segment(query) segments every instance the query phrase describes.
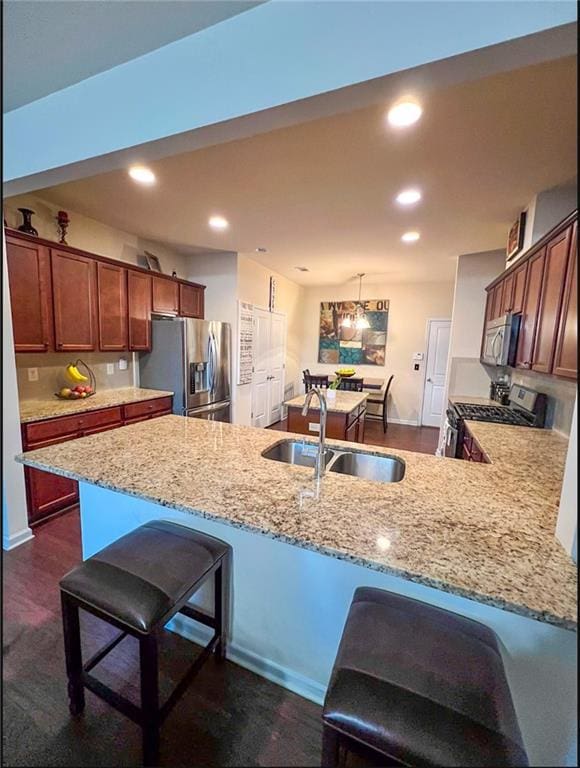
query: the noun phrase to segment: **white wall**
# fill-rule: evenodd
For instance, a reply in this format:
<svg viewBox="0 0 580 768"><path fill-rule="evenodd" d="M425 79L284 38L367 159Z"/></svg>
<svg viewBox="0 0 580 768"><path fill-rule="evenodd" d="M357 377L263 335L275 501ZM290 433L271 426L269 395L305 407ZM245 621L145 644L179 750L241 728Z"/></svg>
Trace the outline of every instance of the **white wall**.
<svg viewBox="0 0 580 768"><path fill-rule="evenodd" d="M527 216L521 256L536 242L574 210L578 207L578 197L577 180L540 192L530 201L526 209Z"/></svg>
<svg viewBox="0 0 580 768"><path fill-rule="evenodd" d="M453 283L367 284L363 280L362 299L389 299L389 309L385 366L356 365L357 375L386 378L394 373L389 408L389 420L393 422L416 425L420 422L424 377L424 360L418 372L414 370L413 352L426 352L426 321L430 318L451 318L453 291ZM332 373L338 366L318 363L320 302L325 301L340 301L358 299L358 282L347 285L322 287L310 287L305 290L303 313L303 348L301 370L308 368L311 372Z"/></svg>
<svg viewBox="0 0 580 768"><path fill-rule="evenodd" d="M578 465L577 448L577 401L575 402L573 414L569 445L562 488L556 531L556 536L570 555L577 561L577 539L578 517L577 488L577 469Z"/></svg>
<svg viewBox="0 0 580 768"><path fill-rule="evenodd" d="M2 493L3 537L3 549L10 549L30 539L33 535L28 526L24 473L22 465L16 463L13 457L22 451L16 370L14 363L15 354L14 349L11 310L4 234L3 232L2 264L3 278L3 399L3 470Z"/></svg>

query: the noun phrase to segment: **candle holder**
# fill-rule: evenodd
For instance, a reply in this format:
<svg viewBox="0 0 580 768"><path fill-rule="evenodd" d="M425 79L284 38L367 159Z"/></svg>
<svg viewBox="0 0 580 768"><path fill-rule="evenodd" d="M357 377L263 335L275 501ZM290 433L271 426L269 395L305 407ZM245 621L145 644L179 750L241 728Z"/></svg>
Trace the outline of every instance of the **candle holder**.
<svg viewBox="0 0 580 768"><path fill-rule="evenodd" d="M70 221L67 211L58 211L56 218L59 233L60 237L59 244L67 244L66 239L67 230L69 225Z"/></svg>

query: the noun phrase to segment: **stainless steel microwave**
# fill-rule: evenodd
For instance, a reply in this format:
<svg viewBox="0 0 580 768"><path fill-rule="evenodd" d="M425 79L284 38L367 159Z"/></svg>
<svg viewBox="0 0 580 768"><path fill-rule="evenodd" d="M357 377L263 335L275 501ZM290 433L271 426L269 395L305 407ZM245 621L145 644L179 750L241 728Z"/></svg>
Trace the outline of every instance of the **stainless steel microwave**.
<svg viewBox="0 0 580 768"><path fill-rule="evenodd" d="M498 366L515 366L519 328L521 316L509 313L486 323L481 358L481 362L487 365Z"/></svg>

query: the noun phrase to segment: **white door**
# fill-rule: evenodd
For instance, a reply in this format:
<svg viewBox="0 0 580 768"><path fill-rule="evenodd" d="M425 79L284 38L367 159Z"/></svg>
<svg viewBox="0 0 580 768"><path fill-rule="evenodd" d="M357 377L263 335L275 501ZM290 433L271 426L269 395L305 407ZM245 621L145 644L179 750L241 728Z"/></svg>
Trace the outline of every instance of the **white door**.
<svg viewBox="0 0 580 768"><path fill-rule="evenodd" d="M425 426L440 427L442 415L445 406L445 385L449 347L451 320L428 320L428 340L426 362L424 393L421 424Z"/></svg>
<svg viewBox="0 0 580 768"><path fill-rule="evenodd" d="M270 327L270 313L260 309L254 308L254 363L252 383L252 426L264 427L269 426L268 421L269 383Z"/></svg>
<svg viewBox="0 0 580 768"><path fill-rule="evenodd" d="M286 333L285 315L254 308L254 364L252 394L252 426L267 427L281 420L284 388L284 368Z"/></svg>
<svg viewBox="0 0 580 768"><path fill-rule="evenodd" d="M275 423L281 420L282 416L282 405L284 397L284 369L285 347L285 315L273 312L270 315L270 352L269 361L270 367L269 374L270 378L269 397L269 416L268 425Z"/></svg>

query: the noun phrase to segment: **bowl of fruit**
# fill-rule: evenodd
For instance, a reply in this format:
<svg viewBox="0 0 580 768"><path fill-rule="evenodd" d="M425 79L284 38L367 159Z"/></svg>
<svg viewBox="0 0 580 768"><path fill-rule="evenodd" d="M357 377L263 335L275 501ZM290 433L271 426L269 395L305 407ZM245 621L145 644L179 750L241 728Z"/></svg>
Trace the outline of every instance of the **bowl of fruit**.
<svg viewBox="0 0 580 768"><path fill-rule="evenodd" d="M348 368L344 367L346 368L341 368L335 371L336 375L342 378L346 378L351 377L355 374L355 369L353 368Z"/></svg>
<svg viewBox="0 0 580 768"><path fill-rule="evenodd" d="M76 363L69 363L66 367L63 379L59 391L54 394L58 399L83 399L96 394L96 379L92 370L81 360L77 360ZM81 372L77 366L82 365L88 371L88 376Z"/></svg>

